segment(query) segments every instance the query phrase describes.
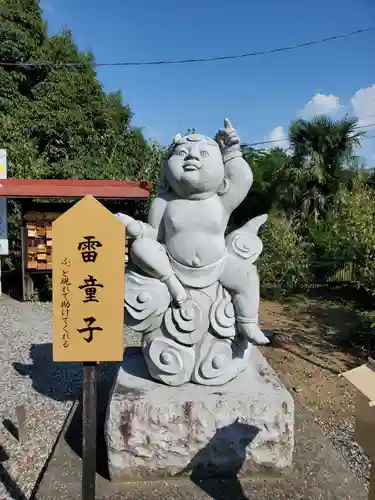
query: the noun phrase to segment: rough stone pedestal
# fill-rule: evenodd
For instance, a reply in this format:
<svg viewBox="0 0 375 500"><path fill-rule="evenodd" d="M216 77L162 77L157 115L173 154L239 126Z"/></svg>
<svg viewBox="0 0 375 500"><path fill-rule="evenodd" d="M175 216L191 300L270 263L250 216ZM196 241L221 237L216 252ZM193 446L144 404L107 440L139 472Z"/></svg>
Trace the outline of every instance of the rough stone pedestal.
<svg viewBox="0 0 375 500"><path fill-rule="evenodd" d="M235 379L221 387L208 387L192 384L179 387L170 387L150 379L145 362L140 350L132 348L126 350L124 361L116 380L108 407L105 432L108 449L109 468L112 480L154 479L182 474L191 474L205 476L246 475L264 467L280 469L291 465L294 442L294 403L291 396L278 379L275 373L257 348L253 347L251 353L249 367Z"/></svg>

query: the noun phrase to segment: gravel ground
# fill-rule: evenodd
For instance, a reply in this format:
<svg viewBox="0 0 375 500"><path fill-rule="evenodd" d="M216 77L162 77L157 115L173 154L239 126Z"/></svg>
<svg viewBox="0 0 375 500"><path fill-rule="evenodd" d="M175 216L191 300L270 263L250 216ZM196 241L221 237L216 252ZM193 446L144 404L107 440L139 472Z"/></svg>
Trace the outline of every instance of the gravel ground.
<svg viewBox="0 0 375 500"><path fill-rule="evenodd" d="M0 500L17 499L26 500L30 494L72 405L80 393L82 376L81 364L75 363L53 363L52 358L51 331L51 304L43 303L19 303L7 297L0 297L0 479ZM16 438L16 414L15 409L17 405L25 405L27 418L28 440L21 446ZM126 345L137 345L138 339L134 334L127 332Z"/></svg>
<svg viewBox="0 0 375 500"><path fill-rule="evenodd" d="M0 500L16 499L27 500L30 494L72 405L81 391L82 369L80 363L62 364L52 362L51 330L51 305L38 303L20 303L3 296L0 300L0 483ZM341 422L330 425L323 419L321 423L326 435L329 435L335 447L364 484L368 485L370 462L360 446L354 440L354 422ZM17 405L25 405L26 409L29 437L27 442L21 446L14 436L16 421L15 409ZM139 336L129 331L126 334L126 346L139 345ZM105 376L106 371L104 366L101 372Z"/></svg>
<svg viewBox="0 0 375 500"><path fill-rule="evenodd" d="M371 462L361 446L356 442L354 437L355 427L355 423L354 419L345 421L341 420L325 419L316 417L314 420L319 426L323 432L325 436L327 436L341 457L352 470L365 487L368 488L370 476Z"/></svg>
<svg viewBox="0 0 375 500"><path fill-rule="evenodd" d="M362 447L354 440L354 432L355 426L354 422L340 422L335 427L330 437L333 444L342 457L356 474L359 479L368 487L370 475L371 462L364 452Z"/></svg>
<svg viewBox="0 0 375 500"><path fill-rule="evenodd" d="M361 446L356 441L354 437L355 427L355 419L345 420L324 419L316 417L314 420L320 427L324 433L330 440L341 457L353 471L361 482L368 488L370 476L371 462Z"/></svg>

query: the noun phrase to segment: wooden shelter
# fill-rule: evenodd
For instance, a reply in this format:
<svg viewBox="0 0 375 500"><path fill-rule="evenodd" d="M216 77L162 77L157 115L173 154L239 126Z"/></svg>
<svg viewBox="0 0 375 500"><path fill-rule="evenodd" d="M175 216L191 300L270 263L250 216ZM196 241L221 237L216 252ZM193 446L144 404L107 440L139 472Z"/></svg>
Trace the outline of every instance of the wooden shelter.
<svg viewBox="0 0 375 500"><path fill-rule="evenodd" d="M21 201L22 222L21 230L22 284L22 300L30 300L34 292L34 279L38 273L51 273L53 244L52 233L52 222L68 209L78 200L89 194L100 200L112 212L123 212L136 217L136 202L149 199L152 184L146 181L85 180L25 179L0 179L0 197ZM54 198L59 200L51 202Z"/></svg>

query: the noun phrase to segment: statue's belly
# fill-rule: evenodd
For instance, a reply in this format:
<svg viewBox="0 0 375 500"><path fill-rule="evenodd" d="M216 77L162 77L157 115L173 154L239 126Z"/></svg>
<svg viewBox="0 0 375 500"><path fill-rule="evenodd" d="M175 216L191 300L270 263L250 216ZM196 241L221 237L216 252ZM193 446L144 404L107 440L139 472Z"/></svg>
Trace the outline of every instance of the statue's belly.
<svg viewBox="0 0 375 500"><path fill-rule="evenodd" d="M189 232L181 232L169 238L166 244L167 249L171 256L177 261L187 266L190 266L195 268L202 267L212 264L220 260L225 254L225 244L224 235L219 236L200 232L193 231Z"/></svg>

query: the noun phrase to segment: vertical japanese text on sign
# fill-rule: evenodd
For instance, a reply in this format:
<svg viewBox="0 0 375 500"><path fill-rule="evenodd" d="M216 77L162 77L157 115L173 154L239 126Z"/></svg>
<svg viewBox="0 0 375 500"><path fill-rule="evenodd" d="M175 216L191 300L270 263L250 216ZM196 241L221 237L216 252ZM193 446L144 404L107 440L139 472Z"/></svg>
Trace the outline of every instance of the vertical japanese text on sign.
<svg viewBox="0 0 375 500"><path fill-rule="evenodd" d="M65 258L61 263L61 294L63 298L61 302L61 318L63 322L63 331L62 335L63 347L65 348L69 347L69 334L68 321L70 310L71 304L69 298L71 283L69 278L68 269L72 263Z"/></svg>
<svg viewBox="0 0 375 500"><path fill-rule="evenodd" d="M78 244L78 249L81 253L83 261L84 263L91 262L95 262L98 254L95 250L103 246L99 241L95 240L95 236L85 236L82 241Z"/></svg>
<svg viewBox="0 0 375 500"><path fill-rule="evenodd" d="M98 298L97 297L97 289L100 288L104 288L103 284L97 283L97 279L92 276L93 275L88 275L88 277L87 278L83 280L85 284L79 286L79 289L83 289L85 292L85 297L86 297L83 301L84 303L89 302L99 302Z"/></svg>
<svg viewBox="0 0 375 500"><path fill-rule="evenodd" d="M90 263L95 264L98 256L96 249L103 247L103 244L99 241L95 239L95 236L85 236L82 241L80 241L77 248L81 253L82 259L85 264ZM79 289L85 289L85 299L81 302L85 303L90 302L95 302L99 303L97 296L97 288L103 288L102 284L97 283L97 279L93 275L89 274L87 279L83 279L85 284L79 286ZM90 317L84 318L83 321L86 325L85 327L77 329L80 334L87 333L88 336L83 338L87 343L91 343L94 339L94 332L101 332L104 330L99 326L95 326L97 319L91 315Z"/></svg>
<svg viewBox="0 0 375 500"><path fill-rule="evenodd" d="M79 333L87 333L89 337L84 337L84 340L89 343L93 340L95 331L103 331L102 327L94 326L95 321L96 323L96 318L92 317L88 317L83 319L87 326L83 328L79 329L77 329Z"/></svg>

